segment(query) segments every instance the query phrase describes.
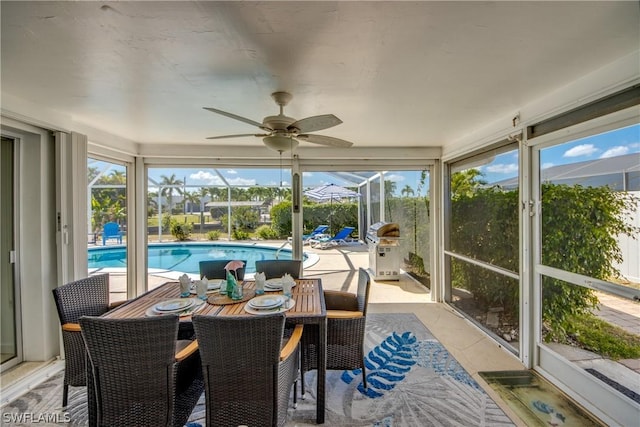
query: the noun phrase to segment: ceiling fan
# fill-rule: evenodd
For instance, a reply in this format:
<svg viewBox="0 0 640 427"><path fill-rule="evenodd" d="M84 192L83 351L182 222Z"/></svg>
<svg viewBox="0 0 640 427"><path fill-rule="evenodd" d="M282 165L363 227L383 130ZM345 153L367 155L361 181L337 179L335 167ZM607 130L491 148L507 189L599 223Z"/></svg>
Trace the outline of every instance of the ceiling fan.
<svg viewBox="0 0 640 427"><path fill-rule="evenodd" d="M342 139L308 133L333 127L343 122L333 114L318 115L298 120L284 115L283 108L292 99L292 95L287 92L278 91L270 94L280 109L279 115L265 117L262 123L218 109L207 107L202 107L207 110L260 128L265 133L257 134L239 134L208 137L207 139L218 139L253 136L262 138L265 145L269 148L279 152L291 150L298 146L299 140L327 146L338 147L351 147L353 143Z"/></svg>

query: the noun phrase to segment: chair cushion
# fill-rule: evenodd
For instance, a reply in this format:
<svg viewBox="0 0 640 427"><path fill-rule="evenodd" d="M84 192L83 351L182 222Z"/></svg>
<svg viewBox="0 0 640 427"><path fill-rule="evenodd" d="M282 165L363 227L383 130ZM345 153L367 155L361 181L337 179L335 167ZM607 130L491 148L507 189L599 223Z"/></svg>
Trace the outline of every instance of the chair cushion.
<svg viewBox="0 0 640 427"><path fill-rule="evenodd" d="M326 290L324 292L325 302L327 310L358 311L358 303L356 295L352 294L348 292L340 291L336 291Z"/></svg>

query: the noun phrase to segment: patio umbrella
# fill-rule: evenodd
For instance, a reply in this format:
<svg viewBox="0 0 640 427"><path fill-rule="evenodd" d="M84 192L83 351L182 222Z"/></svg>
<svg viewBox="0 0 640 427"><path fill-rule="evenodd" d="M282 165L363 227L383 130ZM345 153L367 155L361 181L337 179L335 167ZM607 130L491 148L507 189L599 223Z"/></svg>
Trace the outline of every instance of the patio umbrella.
<svg viewBox="0 0 640 427"><path fill-rule="evenodd" d="M308 190L303 193L310 199L317 202L325 202L329 201L332 206L334 198L336 200L340 200L344 198L353 198L360 197L359 193L341 186L333 184L328 184L320 186ZM330 232L332 232L332 210L329 219Z"/></svg>

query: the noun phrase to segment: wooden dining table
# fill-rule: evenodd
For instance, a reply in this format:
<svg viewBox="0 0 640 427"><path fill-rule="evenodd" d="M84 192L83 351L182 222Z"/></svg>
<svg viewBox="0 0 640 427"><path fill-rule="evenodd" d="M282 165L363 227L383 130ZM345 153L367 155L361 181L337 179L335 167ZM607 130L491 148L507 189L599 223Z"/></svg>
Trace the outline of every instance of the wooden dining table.
<svg viewBox="0 0 640 427"><path fill-rule="evenodd" d="M285 312L287 323L304 324L303 334L308 334L315 338L318 351L318 357L316 411L316 423L320 424L324 423L325 415L326 348L326 333L327 323L326 310L321 280L317 278L302 278L296 280L296 285L292 290L292 297L296 304ZM180 298L180 283L171 281L151 290L133 299L106 313L103 317L116 318L128 318L145 317L151 307L164 301ZM199 315L224 316L251 316L257 314L251 314L245 311L246 301L231 303L227 301L222 304L214 304L207 302L194 312ZM255 282L248 280L243 282L243 290L250 295L255 292ZM191 323L191 316L180 316L180 323L185 327ZM282 294L282 290L275 292L267 292L267 294ZM216 291L211 296L219 295ZM213 301L217 298L209 298Z"/></svg>

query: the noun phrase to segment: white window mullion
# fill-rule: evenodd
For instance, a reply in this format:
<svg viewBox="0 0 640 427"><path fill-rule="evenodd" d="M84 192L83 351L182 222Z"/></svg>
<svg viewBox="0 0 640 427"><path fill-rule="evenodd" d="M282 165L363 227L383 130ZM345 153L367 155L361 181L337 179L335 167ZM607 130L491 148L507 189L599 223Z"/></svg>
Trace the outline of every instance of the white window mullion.
<svg viewBox="0 0 640 427"><path fill-rule="evenodd" d="M87 240L87 224L86 211L87 203L86 174L87 152L87 136L73 132L70 134L56 131L55 135L56 149L56 186L57 190L56 211L56 224L59 274L58 275L59 283L65 283L87 276L87 258L86 254Z"/></svg>

